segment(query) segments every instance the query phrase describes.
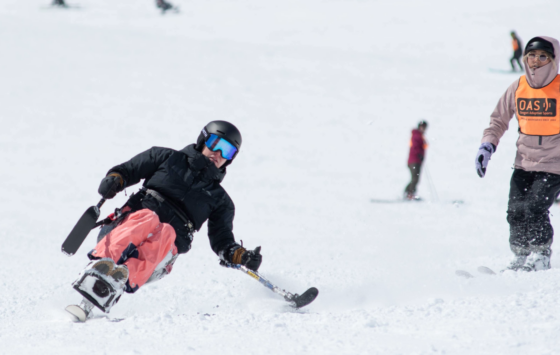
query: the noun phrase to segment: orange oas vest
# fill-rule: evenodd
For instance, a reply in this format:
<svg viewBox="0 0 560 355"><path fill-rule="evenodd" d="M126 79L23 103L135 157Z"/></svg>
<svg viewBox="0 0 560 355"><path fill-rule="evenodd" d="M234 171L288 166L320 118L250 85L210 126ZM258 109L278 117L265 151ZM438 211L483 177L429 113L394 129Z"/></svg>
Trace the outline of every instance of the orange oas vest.
<svg viewBox="0 0 560 355"><path fill-rule="evenodd" d="M513 50L516 51L519 49L519 44L517 39L513 39L512 42Z"/></svg>
<svg viewBox="0 0 560 355"><path fill-rule="evenodd" d="M525 76L520 76L519 86L515 93L516 113L519 123L520 132L529 135L548 136L560 134L560 120L557 103L560 101L560 75L557 75L555 79L545 87L537 89L530 87Z"/></svg>

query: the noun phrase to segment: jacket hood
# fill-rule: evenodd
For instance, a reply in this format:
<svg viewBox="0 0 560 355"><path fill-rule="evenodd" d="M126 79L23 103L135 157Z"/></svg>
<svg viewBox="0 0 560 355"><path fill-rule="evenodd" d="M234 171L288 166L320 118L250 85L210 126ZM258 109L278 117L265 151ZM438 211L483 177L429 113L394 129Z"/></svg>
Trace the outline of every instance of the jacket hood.
<svg viewBox="0 0 560 355"><path fill-rule="evenodd" d="M221 168L217 168L211 160L196 149L196 144L192 144L187 146L179 151L187 155L189 164L192 170L199 173L201 179L206 180L214 180L221 183L225 177L226 173L225 167Z"/></svg>
<svg viewBox="0 0 560 355"><path fill-rule="evenodd" d="M558 74L558 69L560 61L560 45L557 39L551 37L543 36L538 36L536 37L541 38L549 42L553 45L555 58L552 58L556 65L551 62L544 66L534 70L529 68L526 57L523 59L527 81L532 88L540 88L545 86L552 82Z"/></svg>

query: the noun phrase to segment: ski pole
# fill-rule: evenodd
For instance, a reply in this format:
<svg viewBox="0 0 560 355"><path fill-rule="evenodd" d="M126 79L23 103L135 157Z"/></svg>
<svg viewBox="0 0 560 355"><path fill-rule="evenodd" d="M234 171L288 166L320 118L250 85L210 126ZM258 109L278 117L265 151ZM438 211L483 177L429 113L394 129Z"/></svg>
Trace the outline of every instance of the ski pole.
<svg viewBox="0 0 560 355"><path fill-rule="evenodd" d="M431 177L427 164L425 164L425 171L428 179L428 183L430 187L431 193L435 200L435 202L439 202L439 198L436 190Z"/></svg>
<svg viewBox="0 0 560 355"><path fill-rule="evenodd" d="M245 266L240 264L234 264L221 260L219 264L225 267L239 270L250 276L258 281L263 285L268 288L275 293L280 295L295 308L300 308L305 306L312 302L317 296L319 291L316 287L312 287L307 290L301 295L291 293L279 288L271 283L257 272L249 269Z"/></svg>

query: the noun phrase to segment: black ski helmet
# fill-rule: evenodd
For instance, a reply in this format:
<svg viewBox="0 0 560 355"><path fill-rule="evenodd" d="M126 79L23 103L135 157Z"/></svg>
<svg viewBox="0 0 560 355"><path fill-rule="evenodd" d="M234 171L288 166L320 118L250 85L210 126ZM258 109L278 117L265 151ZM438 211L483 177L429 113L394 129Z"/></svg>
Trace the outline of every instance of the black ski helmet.
<svg viewBox="0 0 560 355"><path fill-rule="evenodd" d="M547 52L551 54L552 58L555 58L554 48L552 44L548 41L540 37L533 37L527 44L524 51L524 55L533 50L542 50Z"/></svg>
<svg viewBox="0 0 560 355"><path fill-rule="evenodd" d="M212 121L207 124L202 130L197 140L196 149L201 152L202 152L205 143L211 134L214 134L221 138L225 139L237 148L237 151L231 161L227 161L224 165L224 167L230 164L235 158L239 152L242 144L242 139L240 131L232 124L226 121Z"/></svg>
<svg viewBox="0 0 560 355"><path fill-rule="evenodd" d="M421 120L418 124L418 128L421 128L419 127L424 126L424 128L427 128L428 124L427 121L423 120Z"/></svg>

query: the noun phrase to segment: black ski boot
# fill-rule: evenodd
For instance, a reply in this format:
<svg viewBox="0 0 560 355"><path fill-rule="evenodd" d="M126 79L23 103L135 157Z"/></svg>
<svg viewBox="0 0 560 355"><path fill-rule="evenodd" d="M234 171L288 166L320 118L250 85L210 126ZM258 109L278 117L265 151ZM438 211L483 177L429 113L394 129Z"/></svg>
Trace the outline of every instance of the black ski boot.
<svg viewBox="0 0 560 355"><path fill-rule="evenodd" d="M548 248L544 249L536 250L531 253L527 258L525 263L521 269L524 271L540 271L549 270L551 267L551 261L550 263L551 258L552 250Z"/></svg>
<svg viewBox="0 0 560 355"><path fill-rule="evenodd" d="M508 270L517 271L523 268L523 267L526 262L527 256L529 255L515 254L514 257L510 263L504 271Z"/></svg>

